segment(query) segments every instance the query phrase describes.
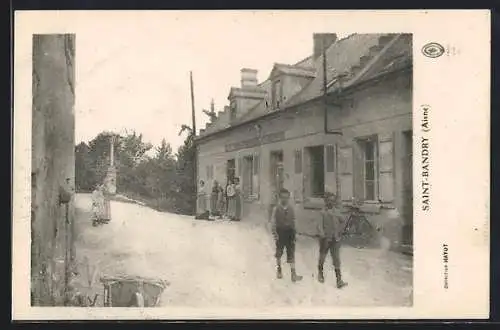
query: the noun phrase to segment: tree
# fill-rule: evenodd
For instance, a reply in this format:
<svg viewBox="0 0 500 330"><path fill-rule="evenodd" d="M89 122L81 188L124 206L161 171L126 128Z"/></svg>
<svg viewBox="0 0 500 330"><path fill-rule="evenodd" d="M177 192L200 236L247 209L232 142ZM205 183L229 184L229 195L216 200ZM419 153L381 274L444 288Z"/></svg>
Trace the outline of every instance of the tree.
<svg viewBox="0 0 500 330"><path fill-rule="evenodd" d="M75 183L77 191L91 191L97 182L92 166L92 160L89 154L91 148L84 142L82 142L75 147Z"/></svg>
<svg viewBox="0 0 500 330"><path fill-rule="evenodd" d="M195 214L196 202L196 190L194 174L195 174L194 170L196 153L194 142L194 135L191 129L188 129L189 133L185 140L183 145L178 150L177 155L176 182L177 194L176 205L182 213L191 214Z"/></svg>
<svg viewBox="0 0 500 330"><path fill-rule="evenodd" d="M184 214L193 214L195 209L196 191L194 179L194 167L195 155L194 138L191 127L184 125L181 133L187 131L188 135L183 144L174 156L171 145L164 139L155 149L154 156L150 157L146 153L154 147L149 143L144 142L142 134L138 134L134 131L128 132L122 136L108 132L101 132L87 144L83 142L75 147L76 157L76 182L81 191L90 190L98 183L102 183L110 164L110 138L114 136L114 162L117 168L117 188L121 193L138 195L159 209Z"/></svg>

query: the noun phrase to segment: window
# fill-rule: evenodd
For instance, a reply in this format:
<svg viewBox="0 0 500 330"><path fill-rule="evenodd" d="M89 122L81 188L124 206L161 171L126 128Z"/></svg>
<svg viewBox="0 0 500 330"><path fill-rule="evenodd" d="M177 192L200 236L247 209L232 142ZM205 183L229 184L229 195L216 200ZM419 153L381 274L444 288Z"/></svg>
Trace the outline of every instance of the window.
<svg viewBox="0 0 500 330"><path fill-rule="evenodd" d="M335 150L333 145L328 145L326 148L326 171L330 173L335 171Z"/></svg>
<svg viewBox="0 0 500 330"><path fill-rule="evenodd" d="M253 160L253 156L247 156L243 158L242 181L242 187L244 194L245 197L250 197L253 193Z"/></svg>
<svg viewBox="0 0 500 330"><path fill-rule="evenodd" d="M210 165L206 166L206 176L207 180L213 179L214 177L214 167L213 165Z"/></svg>
<svg viewBox="0 0 500 330"><path fill-rule="evenodd" d="M273 82L272 89L272 108L274 109L278 109L280 108L280 104L282 100L282 85L280 80L277 80Z"/></svg>
<svg viewBox="0 0 500 330"><path fill-rule="evenodd" d="M309 195L312 197L322 197L324 194L325 181L324 160L324 146L317 146L313 147L307 147L308 159L308 176Z"/></svg>
<svg viewBox="0 0 500 330"><path fill-rule="evenodd" d="M230 117L231 121L236 119L237 113L236 101L232 100L230 103Z"/></svg>
<svg viewBox="0 0 500 330"><path fill-rule="evenodd" d="M302 150L295 150L295 174L299 174L302 173Z"/></svg>
<svg viewBox="0 0 500 330"><path fill-rule="evenodd" d="M257 196L258 180L259 163L259 159L258 155L251 155L243 157L242 174L242 187L245 198Z"/></svg>
<svg viewBox="0 0 500 330"><path fill-rule="evenodd" d="M227 181L233 181L235 177L236 173L236 166L235 159L231 159L227 161Z"/></svg>
<svg viewBox="0 0 500 330"><path fill-rule="evenodd" d="M366 138L357 140L360 148L361 164L361 176L363 190L363 194L364 200L378 200L378 189L377 148L377 136L373 136Z"/></svg>
<svg viewBox="0 0 500 330"><path fill-rule="evenodd" d="M278 192L282 188L284 188L284 177L283 150L277 151L271 151L270 155L271 175L271 185L273 192Z"/></svg>

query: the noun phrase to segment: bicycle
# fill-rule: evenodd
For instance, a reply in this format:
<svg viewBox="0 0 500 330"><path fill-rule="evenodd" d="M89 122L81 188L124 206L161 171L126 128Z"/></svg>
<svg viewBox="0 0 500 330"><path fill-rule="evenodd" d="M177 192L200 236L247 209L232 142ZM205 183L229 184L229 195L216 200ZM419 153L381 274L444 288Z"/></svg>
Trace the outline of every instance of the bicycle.
<svg viewBox="0 0 500 330"><path fill-rule="evenodd" d="M360 206L354 199L352 204L347 206L349 214L348 214L345 226L342 234L345 239L349 240L355 244L358 248L362 248L372 243L376 231L374 226L369 222L364 213L360 208Z"/></svg>

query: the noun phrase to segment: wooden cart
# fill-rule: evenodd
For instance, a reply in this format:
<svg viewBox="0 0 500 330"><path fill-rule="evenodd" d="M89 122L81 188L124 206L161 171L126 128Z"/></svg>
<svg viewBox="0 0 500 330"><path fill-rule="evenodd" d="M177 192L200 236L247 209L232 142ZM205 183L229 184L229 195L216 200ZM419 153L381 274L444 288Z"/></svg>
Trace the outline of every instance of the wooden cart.
<svg viewBox="0 0 500 330"><path fill-rule="evenodd" d="M104 288L104 307L154 307L159 305L161 296L168 283L165 281L157 279L152 279L135 276L104 276L100 278Z"/></svg>

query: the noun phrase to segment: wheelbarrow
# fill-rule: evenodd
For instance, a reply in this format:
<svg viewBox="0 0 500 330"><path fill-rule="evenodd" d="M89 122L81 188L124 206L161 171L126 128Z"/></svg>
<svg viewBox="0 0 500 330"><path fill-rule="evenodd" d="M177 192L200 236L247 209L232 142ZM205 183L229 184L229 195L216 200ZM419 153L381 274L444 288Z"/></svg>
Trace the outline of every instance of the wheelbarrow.
<svg viewBox="0 0 500 330"><path fill-rule="evenodd" d="M158 279L152 279L135 276L103 276L100 280L104 287L104 307L154 307L159 305L161 296L164 290L169 284L168 282Z"/></svg>

